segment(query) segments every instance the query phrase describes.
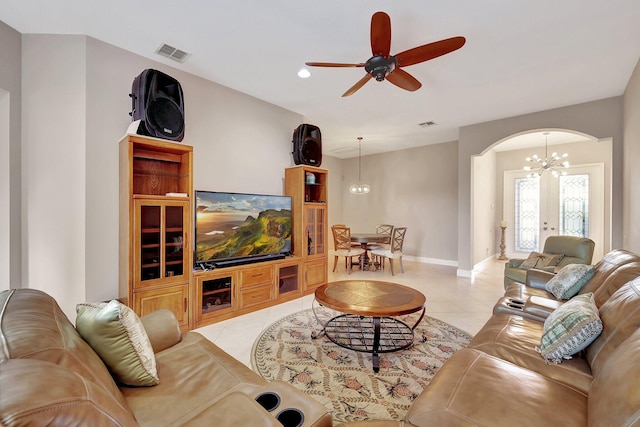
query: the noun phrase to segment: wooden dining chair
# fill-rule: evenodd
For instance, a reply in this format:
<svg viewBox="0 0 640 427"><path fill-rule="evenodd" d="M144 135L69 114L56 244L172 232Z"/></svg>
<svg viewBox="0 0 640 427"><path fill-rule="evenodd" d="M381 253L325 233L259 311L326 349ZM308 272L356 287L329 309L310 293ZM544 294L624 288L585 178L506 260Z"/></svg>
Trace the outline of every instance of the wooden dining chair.
<svg viewBox="0 0 640 427"><path fill-rule="evenodd" d="M383 270L384 268L384 264L385 258L389 260L392 275L394 275L393 259L398 259L402 274L404 271L402 260L402 249L407 227L398 227L393 229L393 233L391 239L391 247L388 249L375 249L371 251L372 256L379 258Z"/></svg>
<svg viewBox="0 0 640 427"><path fill-rule="evenodd" d="M335 251L334 258L334 264L333 271L335 272L339 256L345 256L345 264L348 275L352 271L353 257L359 257L366 251L359 247L352 247L350 228L348 227L334 225L332 228L332 232L334 240L334 247ZM362 264L362 258L358 263ZM359 266L362 270L362 265Z"/></svg>
<svg viewBox="0 0 640 427"><path fill-rule="evenodd" d="M389 236L387 241L381 242L377 242L372 244L367 247L371 250L380 249L390 249L391 245L390 246L392 234L394 229L394 226L390 224L377 224L376 227L376 234L381 234Z"/></svg>

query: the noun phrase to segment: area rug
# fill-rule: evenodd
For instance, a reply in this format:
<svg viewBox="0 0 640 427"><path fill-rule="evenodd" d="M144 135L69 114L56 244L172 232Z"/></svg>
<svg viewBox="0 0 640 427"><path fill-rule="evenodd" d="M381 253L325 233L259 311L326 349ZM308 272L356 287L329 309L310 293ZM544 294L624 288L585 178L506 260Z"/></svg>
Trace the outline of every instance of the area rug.
<svg viewBox="0 0 640 427"><path fill-rule="evenodd" d="M380 358L380 369L378 373L373 372L371 354L353 351L336 345L323 335L312 340L312 335L321 331L321 327L312 310L308 309L290 315L272 324L262 332L253 345L251 357L252 368L267 380L283 380L312 396L332 411L335 422L355 421L372 419L385 420L403 420L412 402L424 389L444 362L459 349L467 346L471 338L469 334L442 321L425 316L416 328L414 346L397 352L381 353ZM322 307L314 309L323 323L337 313ZM419 316L414 314L402 318L407 324L413 325Z"/></svg>

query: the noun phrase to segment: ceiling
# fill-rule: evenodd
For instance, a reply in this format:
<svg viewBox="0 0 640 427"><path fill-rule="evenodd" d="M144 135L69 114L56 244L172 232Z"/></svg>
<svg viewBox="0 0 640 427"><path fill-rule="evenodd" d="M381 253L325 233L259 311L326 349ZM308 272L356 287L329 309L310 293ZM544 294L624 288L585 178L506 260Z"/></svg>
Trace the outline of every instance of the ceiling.
<svg viewBox="0 0 640 427"><path fill-rule="evenodd" d="M357 136L363 136L362 155L456 140L462 126L621 95L640 56L640 0L542 0L530 1L486 0L383 0L274 0L217 1L213 0L113 0L98 2L83 0L0 0L0 20L22 33L65 34L84 34L234 89L303 115L306 121L321 127L324 154L341 158L358 156ZM296 75L306 61L360 63L371 57L369 36L371 15L380 9L390 15L392 31L391 54L460 34L467 42L461 49L430 61L404 68L424 85L412 93L385 82L371 81L352 96L343 98L342 94L365 75L363 68L310 68L311 77L303 80ZM183 64L154 53L164 42L191 54ZM434 121L434 126L422 127L419 123Z"/></svg>

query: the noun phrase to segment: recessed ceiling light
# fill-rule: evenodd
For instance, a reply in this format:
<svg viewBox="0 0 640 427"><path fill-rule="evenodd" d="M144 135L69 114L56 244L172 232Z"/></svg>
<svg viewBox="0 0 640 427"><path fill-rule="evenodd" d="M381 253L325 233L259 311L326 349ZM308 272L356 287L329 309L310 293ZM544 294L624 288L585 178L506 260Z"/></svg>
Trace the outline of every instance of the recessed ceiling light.
<svg viewBox="0 0 640 427"><path fill-rule="evenodd" d="M306 78L310 77L311 74L308 69L304 68L303 68L299 70L298 75L301 78Z"/></svg>

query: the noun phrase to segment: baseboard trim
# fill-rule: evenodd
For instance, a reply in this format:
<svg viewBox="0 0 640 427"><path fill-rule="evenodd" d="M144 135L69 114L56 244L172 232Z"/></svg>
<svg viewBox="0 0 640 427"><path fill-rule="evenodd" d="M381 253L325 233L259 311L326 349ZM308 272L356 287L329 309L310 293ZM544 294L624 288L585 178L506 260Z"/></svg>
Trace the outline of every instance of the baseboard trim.
<svg viewBox="0 0 640 427"><path fill-rule="evenodd" d="M403 258L409 261L413 261L423 263L441 265L455 267L459 266L457 260L449 260L433 258L403 255Z"/></svg>

